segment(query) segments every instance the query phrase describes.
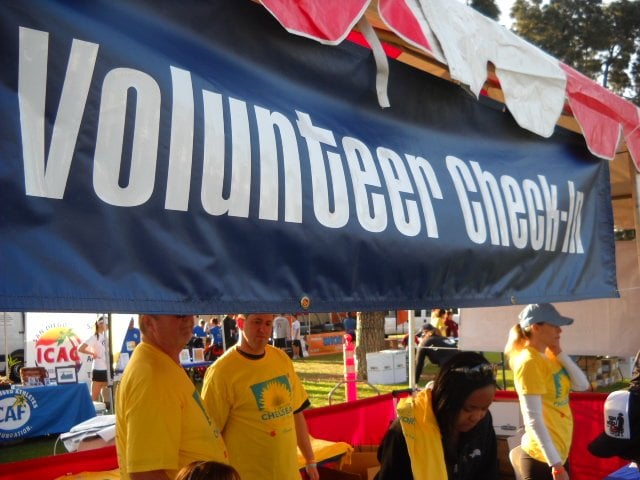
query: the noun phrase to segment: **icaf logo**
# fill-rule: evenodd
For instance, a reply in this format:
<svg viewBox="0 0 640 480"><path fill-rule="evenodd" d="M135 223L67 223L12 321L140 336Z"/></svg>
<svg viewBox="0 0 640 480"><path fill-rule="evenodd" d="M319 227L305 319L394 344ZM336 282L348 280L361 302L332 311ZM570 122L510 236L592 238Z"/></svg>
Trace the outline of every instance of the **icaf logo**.
<svg viewBox="0 0 640 480"><path fill-rule="evenodd" d="M0 438L6 437L7 433L20 429L29 421L31 414L33 408L37 408L37 403L34 397L27 392L20 390L16 391L10 391L0 396Z"/></svg>

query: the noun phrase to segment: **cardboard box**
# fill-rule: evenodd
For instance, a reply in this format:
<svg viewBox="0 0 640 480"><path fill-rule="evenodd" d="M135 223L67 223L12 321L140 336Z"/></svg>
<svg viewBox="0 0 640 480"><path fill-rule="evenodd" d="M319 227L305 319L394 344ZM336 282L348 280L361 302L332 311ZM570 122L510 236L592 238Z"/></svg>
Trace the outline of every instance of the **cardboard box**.
<svg viewBox="0 0 640 480"><path fill-rule="evenodd" d="M320 476L320 480L361 480L360 475L354 473L346 472L341 470L337 470L320 466L318 470Z"/></svg>
<svg viewBox="0 0 640 480"><path fill-rule="evenodd" d="M377 446L366 446L362 447L355 447L358 449L351 454L351 463L349 464L343 463L342 470L346 472L358 475L358 480L372 480L380 467L377 457Z"/></svg>

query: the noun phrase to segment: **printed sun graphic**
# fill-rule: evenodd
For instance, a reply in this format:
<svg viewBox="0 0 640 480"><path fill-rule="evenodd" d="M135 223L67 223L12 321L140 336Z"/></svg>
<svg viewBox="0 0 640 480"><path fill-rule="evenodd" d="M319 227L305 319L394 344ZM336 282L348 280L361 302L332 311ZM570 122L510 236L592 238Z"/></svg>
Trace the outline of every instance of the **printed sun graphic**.
<svg viewBox="0 0 640 480"><path fill-rule="evenodd" d="M266 411L275 411L288 403L290 398L289 391L284 385L276 381L272 381L266 385L262 393L261 408Z"/></svg>

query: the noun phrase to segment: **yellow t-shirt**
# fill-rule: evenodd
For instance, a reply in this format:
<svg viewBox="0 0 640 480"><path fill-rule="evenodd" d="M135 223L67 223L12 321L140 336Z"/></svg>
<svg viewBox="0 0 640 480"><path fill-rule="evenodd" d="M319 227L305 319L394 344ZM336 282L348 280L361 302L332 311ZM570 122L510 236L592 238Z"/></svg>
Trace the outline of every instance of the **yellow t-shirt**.
<svg viewBox="0 0 640 480"><path fill-rule="evenodd" d="M129 479L128 473L165 470L170 478L174 478L178 470L194 461L211 460L228 463L226 449L220 433L206 413L197 390L181 366L159 349L143 341L136 349L124 373L117 391L116 426L116 443L121 479Z"/></svg>
<svg viewBox="0 0 640 480"><path fill-rule="evenodd" d="M229 453L230 464L236 468L243 480L300 480L297 462L297 443L293 413L307 401L307 396L288 356L282 350L267 346L265 356L259 359L249 359L240 354L235 348L228 351L207 369L204 380L202 394L204 405L215 424L219 425Z"/></svg>
<svg viewBox="0 0 640 480"><path fill-rule="evenodd" d="M555 357L549 358L533 348L528 347L516 354L512 360L512 367L514 374L514 382L516 390L519 395L540 395L542 400L543 421L556 448L564 463L568 457L571 444L573 427L573 420L569 402L569 395L571 384L568 374L564 368ZM533 458L542 462L546 462L540 446L529 433L523 437L522 444L522 449Z"/></svg>
<svg viewBox="0 0 640 480"><path fill-rule="evenodd" d="M401 400L398 405L397 411L404 437L406 441L414 479L447 479L447 472L439 427L431 406L431 389L424 389L413 398L409 397Z"/></svg>

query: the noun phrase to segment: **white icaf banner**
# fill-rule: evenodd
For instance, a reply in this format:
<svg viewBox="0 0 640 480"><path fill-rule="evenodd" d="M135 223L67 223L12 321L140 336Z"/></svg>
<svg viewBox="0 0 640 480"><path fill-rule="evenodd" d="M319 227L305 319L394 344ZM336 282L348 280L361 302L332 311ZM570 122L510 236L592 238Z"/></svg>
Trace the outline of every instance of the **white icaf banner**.
<svg viewBox="0 0 640 480"><path fill-rule="evenodd" d="M80 354L77 348L95 332L95 322L100 315L93 313L26 313L25 330L25 362L26 366L41 366L46 368L51 379L56 379L56 368L73 366L76 370L78 382L90 383L91 369L91 360L88 355Z"/></svg>

